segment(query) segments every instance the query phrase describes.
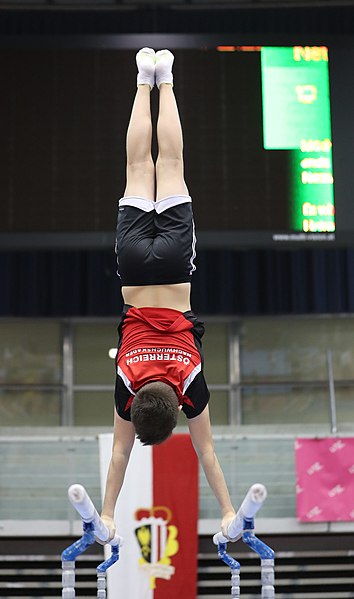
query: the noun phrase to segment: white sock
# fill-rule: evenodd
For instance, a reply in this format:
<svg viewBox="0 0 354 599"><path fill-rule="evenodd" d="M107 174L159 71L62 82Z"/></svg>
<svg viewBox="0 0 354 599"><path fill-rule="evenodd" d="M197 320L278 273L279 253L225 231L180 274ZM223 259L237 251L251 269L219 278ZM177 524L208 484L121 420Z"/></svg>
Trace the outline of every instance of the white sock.
<svg viewBox="0 0 354 599"><path fill-rule="evenodd" d="M137 85L146 84L150 85L150 89L152 89L155 83L155 51L151 48L144 47L138 52L136 56L136 61L138 69L137 81Z"/></svg>
<svg viewBox="0 0 354 599"><path fill-rule="evenodd" d="M174 56L169 50L165 49L157 52L156 55L156 65L155 70L156 84L158 89L162 83L167 83L173 85L173 79L172 68L174 60Z"/></svg>

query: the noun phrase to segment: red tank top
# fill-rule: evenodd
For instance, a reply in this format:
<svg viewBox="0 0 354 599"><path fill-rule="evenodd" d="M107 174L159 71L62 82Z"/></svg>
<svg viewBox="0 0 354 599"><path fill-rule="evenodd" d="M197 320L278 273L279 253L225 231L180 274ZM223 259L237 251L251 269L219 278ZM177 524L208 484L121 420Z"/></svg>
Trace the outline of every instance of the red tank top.
<svg viewBox="0 0 354 599"><path fill-rule="evenodd" d="M125 386L133 395L146 383L157 380L170 384L174 389L181 403L189 400L184 396L188 387L201 370L201 356L195 344L192 330L194 325L182 313L176 310L164 308L140 308L130 307L125 316L122 328L122 340L119 350L117 361L117 373L124 382Z"/></svg>

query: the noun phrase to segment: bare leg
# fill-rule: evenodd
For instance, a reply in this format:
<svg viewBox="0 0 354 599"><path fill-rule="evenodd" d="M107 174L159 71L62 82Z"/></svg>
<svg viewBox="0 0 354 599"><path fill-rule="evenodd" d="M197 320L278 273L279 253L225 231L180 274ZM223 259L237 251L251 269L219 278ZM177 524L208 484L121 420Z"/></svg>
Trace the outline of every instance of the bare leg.
<svg viewBox="0 0 354 599"><path fill-rule="evenodd" d="M127 172L126 170L127 181L124 196L138 196L153 200L155 199L155 171L151 153L152 125L151 121L150 100L150 89L149 85L138 85L127 133L126 147L127 155Z"/></svg>
<svg viewBox="0 0 354 599"><path fill-rule="evenodd" d="M159 114L157 126L157 133L159 152L156 167L157 193L157 200L173 195L188 195L188 190L184 178L183 149L183 138L181 125L176 100L174 94L172 85L163 83L159 87L160 95L160 99Z"/></svg>

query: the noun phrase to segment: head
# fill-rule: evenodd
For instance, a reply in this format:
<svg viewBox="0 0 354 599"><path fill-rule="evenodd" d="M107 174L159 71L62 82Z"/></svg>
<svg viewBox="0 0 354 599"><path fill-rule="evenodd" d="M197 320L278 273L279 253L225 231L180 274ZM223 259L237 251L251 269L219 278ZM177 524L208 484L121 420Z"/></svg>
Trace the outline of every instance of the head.
<svg viewBox="0 0 354 599"><path fill-rule="evenodd" d="M172 387L159 381L146 384L136 393L131 406L131 419L136 431L137 436L144 445L150 445L162 443L172 434L172 430L176 426L179 409L179 404L177 396Z"/></svg>

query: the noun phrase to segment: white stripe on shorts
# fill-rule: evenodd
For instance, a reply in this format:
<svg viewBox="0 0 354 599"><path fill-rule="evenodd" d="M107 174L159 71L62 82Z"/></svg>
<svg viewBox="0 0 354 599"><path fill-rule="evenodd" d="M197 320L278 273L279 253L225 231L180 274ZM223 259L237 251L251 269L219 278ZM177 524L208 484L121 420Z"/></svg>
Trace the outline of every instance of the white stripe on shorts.
<svg viewBox="0 0 354 599"><path fill-rule="evenodd" d="M196 265L194 264L194 260L196 257L196 241L195 226L194 219L192 219L193 236L192 241L192 255L190 259L191 269L189 274L192 275L192 274L196 269Z"/></svg>
<svg viewBox="0 0 354 599"><path fill-rule="evenodd" d="M191 197L187 195L173 195L159 200L155 202L152 200L138 196L125 196L119 200L119 207L132 206L140 209L146 212L150 212L154 210L159 214L172 207L185 203L191 203L192 201Z"/></svg>
<svg viewBox="0 0 354 599"><path fill-rule="evenodd" d="M169 196L161 199L155 202L155 211L159 214L172 207L185 203L190 203L193 201L189 195L172 195L174 196Z"/></svg>
<svg viewBox="0 0 354 599"><path fill-rule="evenodd" d="M126 206L132 206L142 210L146 212L152 212L155 208L155 202L152 200L137 196L127 196L119 199L119 208Z"/></svg>

